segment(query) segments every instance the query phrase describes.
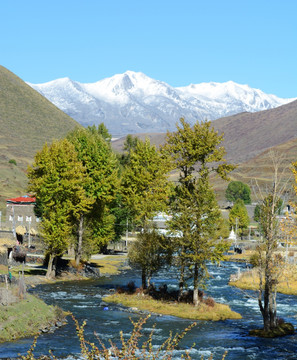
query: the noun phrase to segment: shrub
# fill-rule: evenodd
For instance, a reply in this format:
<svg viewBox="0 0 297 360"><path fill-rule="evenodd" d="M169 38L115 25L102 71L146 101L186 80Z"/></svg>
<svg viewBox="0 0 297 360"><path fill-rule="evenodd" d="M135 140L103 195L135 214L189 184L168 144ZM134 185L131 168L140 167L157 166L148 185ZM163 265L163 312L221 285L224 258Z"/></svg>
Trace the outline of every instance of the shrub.
<svg viewBox="0 0 297 360"><path fill-rule="evenodd" d="M279 325L283 325L285 322L283 318L277 318L277 323L278 327Z"/></svg>
<svg viewBox="0 0 297 360"><path fill-rule="evenodd" d="M249 263L253 266L251 267L255 267L259 266L259 254L255 253L254 253L250 256Z"/></svg>
<svg viewBox="0 0 297 360"><path fill-rule="evenodd" d="M213 298L209 297L203 302L206 304L206 305L213 308L215 306L215 302Z"/></svg>
<svg viewBox="0 0 297 360"><path fill-rule="evenodd" d="M136 289L136 287L134 281L130 281L127 285L128 291L130 293L134 293Z"/></svg>
<svg viewBox="0 0 297 360"><path fill-rule="evenodd" d="M121 294L122 294L126 293L125 289L123 288L125 287L120 286L116 288L116 293Z"/></svg>
<svg viewBox="0 0 297 360"><path fill-rule="evenodd" d="M10 159L9 162L10 164L17 165L17 163L15 159Z"/></svg>
<svg viewBox="0 0 297 360"><path fill-rule="evenodd" d="M129 339L125 340L121 331L120 334L121 346L120 348L110 340L108 348L99 337L97 337L100 348L93 343L89 342L85 337L84 330L86 324L85 320L81 326L76 319L72 316L75 323L77 335L80 341L81 353L85 359L92 360L96 359L111 360L115 358L120 359L144 359L157 359L161 358L170 360L173 356L173 351L177 348L179 343L184 337L197 323L190 324L182 333L174 335L171 332L170 334L163 344L157 347L153 346L152 341L154 330L152 331L147 340L142 345L138 343L142 335L141 331L144 325L150 317L150 314L145 318L141 318L136 322L131 321L134 327ZM36 360L33 353L36 346L37 338L36 337L26 356L22 356L22 360ZM187 350L186 349L183 358L185 359L192 360ZM42 356L37 359L42 359L47 358L46 356ZM55 359L54 355L50 352L51 358ZM221 358L224 359L225 355Z"/></svg>

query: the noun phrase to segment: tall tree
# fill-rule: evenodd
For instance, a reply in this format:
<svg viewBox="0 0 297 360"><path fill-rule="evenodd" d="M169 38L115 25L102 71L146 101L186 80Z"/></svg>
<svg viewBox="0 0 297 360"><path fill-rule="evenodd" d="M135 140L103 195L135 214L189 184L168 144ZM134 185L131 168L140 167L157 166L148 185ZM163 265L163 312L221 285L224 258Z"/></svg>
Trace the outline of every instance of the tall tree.
<svg viewBox="0 0 297 360"><path fill-rule="evenodd" d="M170 190L170 185L168 181L168 174L169 166L168 159L162 155L155 145L151 145L148 138L144 141L138 141L134 150L131 150L129 162L124 171L122 181L122 188L123 202L129 210L130 215L134 220L142 226L158 212L166 209L168 199Z"/></svg>
<svg viewBox="0 0 297 360"><path fill-rule="evenodd" d="M46 250L49 257L47 276L50 277L53 273L52 265L55 257L62 255L67 248L69 241L71 229L71 218L76 217L81 213L88 211L91 203L87 197L84 190L83 185L86 180L86 171L78 157L74 147L67 139L55 142L49 146L46 143L41 151L36 154L33 165L28 168L29 187L29 191L33 193L39 201L42 221L42 232L47 248Z"/></svg>
<svg viewBox="0 0 297 360"><path fill-rule="evenodd" d="M278 326L277 319L277 303L276 299L278 282L281 273L280 269L284 259L277 253L277 244L279 232L279 219L278 219L280 199L286 188L286 182L283 181L283 173L285 169L280 174L280 168L284 159L278 154L271 152L270 157L274 173L270 190L263 195L261 189L258 185L258 192L261 197L259 220L263 235L263 241L257 246L258 266L259 282L258 301L259 307L262 315L264 327L264 331L267 332Z"/></svg>
<svg viewBox="0 0 297 360"><path fill-rule="evenodd" d="M69 134L68 138L74 146L80 160L86 170L87 178L83 185L86 196L92 201L92 205L87 213L80 213L79 217L74 218L77 228L76 257L76 263L78 264L83 253L83 236L84 230L88 225L91 229L88 235L88 249L92 242L96 251L107 243L114 236L114 218L110 213L109 206L115 198L119 182L118 175L118 167L116 157L112 151L109 143L105 139L109 139L107 130L101 123L101 127L89 127L85 129L80 128L75 130ZM102 137L101 133L105 136Z"/></svg>
<svg viewBox="0 0 297 360"><path fill-rule="evenodd" d="M143 287L146 287L146 279L149 279L152 274L160 264L163 257L160 247L160 237L155 230L150 229L149 222L157 213L166 209L167 204L171 187L168 181L168 175L169 165L168 161L153 144L152 146L148 138L144 141L137 141L135 148L130 150L130 158L123 174L122 185L122 197L124 206L128 209L129 217L137 224L142 227L142 232L138 237L135 243L129 251L129 257L131 262L136 263L141 266ZM152 254L156 251L155 255Z"/></svg>
<svg viewBox="0 0 297 360"><path fill-rule="evenodd" d="M235 168L225 162L225 149L220 146L224 136L218 134L207 121L201 123L196 122L193 128L182 118L176 132L167 134L166 143L162 149L165 154L173 158L175 166L180 172L179 183L176 190L176 195L172 205L172 220L169 225L171 229L180 234L176 239L180 261L180 294L183 290L185 267L191 268L193 276L193 301L195 305L199 305L198 288L207 274L206 264L207 260L219 261L225 248L224 243L214 238L214 234L217 234L216 224L221 223L219 210L212 187L210 186L209 177L211 173L217 173L222 179L227 179L227 174Z"/></svg>

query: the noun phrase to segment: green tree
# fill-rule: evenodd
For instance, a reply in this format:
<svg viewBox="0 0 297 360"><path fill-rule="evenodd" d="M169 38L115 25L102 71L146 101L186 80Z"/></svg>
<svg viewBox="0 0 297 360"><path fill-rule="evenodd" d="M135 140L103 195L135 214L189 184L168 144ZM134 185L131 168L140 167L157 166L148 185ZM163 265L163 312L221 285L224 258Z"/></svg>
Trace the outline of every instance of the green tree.
<svg viewBox="0 0 297 360"><path fill-rule="evenodd" d="M232 208L229 213L229 222L230 226L237 230L237 235L242 235L243 231L248 228L249 222L249 216L243 200L239 199L238 199Z"/></svg>
<svg viewBox="0 0 297 360"><path fill-rule="evenodd" d="M229 248L229 244L224 240L218 240L223 229L224 223L213 190L208 182L198 177L190 191L184 185L178 186L176 199L172 204L172 219L169 226L173 234L179 234L179 236L172 242L175 246L174 250L178 255L181 270L180 274L179 289L179 299L182 295L185 277L185 273L190 271L193 281L194 292L193 295L193 304L198 305L199 301L198 292L198 288L205 285L205 281L208 276L208 272L206 264L208 261L217 262L223 259L223 253Z"/></svg>
<svg viewBox="0 0 297 360"><path fill-rule="evenodd" d="M172 203L172 220L169 225L172 231L178 234L175 242L180 261L180 295L183 290L184 282L184 272L186 268L192 269L193 279L193 301L194 305L199 305L198 290L199 284L202 284L207 275L206 261L219 261L222 257L226 243L217 240L215 236L218 232L217 224L222 224L220 212L215 197L214 191L210 185L209 178L211 173L215 173L225 180L229 172L233 170L234 166L227 164L224 158L226 150L220 146L224 135L219 135L211 126L210 122L206 121L201 123L197 122L192 127L182 118L176 132L167 134L166 143L163 148L163 153L172 158L174 162L174 167L180 171L179 183L176 189L176 195Z"/></svg>
<svg viewBox="0 0 297 360"><path fill-rule="evenodd" d="M55 142L49 147L46 143L41 151L37 153L32 166L28 168L29 190L36 196L39 206L39 210L42 220L42 232L46 246L46 252L49 258L47 277L53 276L53 262L56 257L62 255L67 248L69 242L71 230L71 218L79 216L79 214L88 211L90 206L90 202L85 193L83 185L86 180L86 171L82 164L79 160L74 147L67 139Z"/></svg>
<svg viewBox="0 0 297 360"><path fill-rule="evenodd" d="M123 204L128 211L128 216L137 224L142 227L142 231L138 236L136 241L129 251L129 255L130 263L139 265L142 270L142 284L145 289L153 273L158 270L163 263L165 258L161 242L164 244L164 238L159 235L150 225L150 221L157 213L166 209L171 187L168 181L169 162L154 145L151 145L149 139L143 141L137 141L135 147L130 150L129 161L126 166L123 174L122 183L122 196Z"/></svg>
<svg viewBox="0 0 297 360"><path fill-rule="evenodd" d="M146 226L143 231L138 234L136 241L134 241L129 249L128 256L129 262L131 265L140 267L142 272L142 288L145 289L150 285L150 281L153 274L157 272L162 266L169 262L169 259L171 255L170 248L166 238L158 233L156 229L148 226Z"/></svg>
<svg viewBox="0 0 297 360"><path fill-rule="evenodd" d="M259 222L260 218L260 205L258 204L255 206L254 213L253 217L256 222Z"/></svg>
<svg viewBox="0 0 297 360"><path fill-rule="evenodd" d="M138 141L134 150L132 149L130 153L130 160L125 169L122 180L122 195L123 203L127 208L132 219L137 223L144 227L147 221L153 218L156 213L166 209L168 199L170 191L170 185L168 181L168 174L169 166L168 159L161 154L157 149L155 145L151 145L148 138L144 141Z"/></svg>
<svg viewBox="0 0 297 360"><path fill-rule="evenodd" d="M119 160L122 166L124 166L124 167L129 164L130 160L131 152L133 150L135 150L137 145L140 140L139 138L135 136L135 137L129 134L128 134L125 140L123 150L124 150L122 154L119 156Z"/></svg>
<svg viewBox="0 0 297 360"><path fill-rule="evenodd" d="M228 185L227 189L226 190L226 199L229 201L234 202L238 199L239 199L243 200L245 204L250 204L251 202L251 192L250 188L247 184L243 183L240 181L231 181Z"/></svg>
<svg viewBox="0 0 297 360"><path fill-rule="evenodd" d="M92 205L87 213L81 213L79 218L74 218L76 226L78 230L78 235L75 248L76 252L76 263L78 264L83 254L83 240L87 241L86 248L91 249L93 243L94 251L103 247L111 240L114 235L114 217L111 213L109 207L116 195L119 184L118 171L118 165L115 154L113 153L109 143L105 139L109 139L106 128L101 125L97 130L95 126L85 129L79 128L70 133L68 138L74 146L80 160L86 170L87 178L83 185L84 190L87 197L92 200ZM83 235L84 230L89 227L87 240ZM100 135L103 131L104 138Z"/></svg>
<svg viewBox="0 0 297 360"><path fill-rule="evenodd" d="M107 143L110 143L112 138L111 134L109 132L104 123L100 123L96 129L96 127L95 125L89 126L87 128L88 132L89 132L96 136L96 135L100 135Z"/></svg>

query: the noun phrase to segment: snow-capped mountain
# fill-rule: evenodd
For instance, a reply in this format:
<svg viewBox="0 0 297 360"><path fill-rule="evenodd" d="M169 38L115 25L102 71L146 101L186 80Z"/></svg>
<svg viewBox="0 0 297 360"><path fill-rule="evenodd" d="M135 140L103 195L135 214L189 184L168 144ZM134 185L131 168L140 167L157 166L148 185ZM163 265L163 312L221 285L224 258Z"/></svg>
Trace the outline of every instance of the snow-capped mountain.
<svg viewBox="0 0 297 360"><path fill-rule="evenodd" d="M242 112L254 112L274 108L294 100L279 98L273 95L268 95L259 90L251 88L247 85L240 85L231 81L224 83L204 83L175 88L161 81L155 80L142 73L128 71L123 74L118 74L94 83L85 84L74 81L68 78L59 79L43 84L29 84L59 108L85 126L103 122L114 136L145 132L159 132L174 131L176 122L183 116L188 122L193 123L198 120L212 120Z"/></svg>

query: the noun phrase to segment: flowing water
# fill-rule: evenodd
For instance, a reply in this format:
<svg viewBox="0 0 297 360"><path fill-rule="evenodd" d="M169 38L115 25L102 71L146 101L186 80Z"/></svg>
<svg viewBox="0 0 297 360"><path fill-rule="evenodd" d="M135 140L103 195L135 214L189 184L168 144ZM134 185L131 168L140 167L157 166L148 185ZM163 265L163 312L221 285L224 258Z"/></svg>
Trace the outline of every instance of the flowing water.
<svg viewBox="0 0 297 360"><path fill-rule="evenodd" d="M174 359L180 359L184 349L190 349L195 342L194 348L190 352L192 359L199 359L203 355L207 358L209 354L214 353L214 359L221 359L223 353L227 350L228 354L226 359L255 359L259 360L290 359L297 359L297 335L288 336L280 338L270 339L253 338L248 335L248 329L261 327L262 321L256 299L252 298L253 292L249 291L245 292L227 285L230 274L237 272L239 266L244 269L244 265L226 262L221 267L209 266L211 276L206 293L217 301L229 304L234 311L238 312L244 317L240 320L229 320L216 322L200 321L185 337L174 354ZM57 305L72 312L79 321L87 320L87 324L85 334L87 338L95 342L94 332L106 343L110 338L114 343L119 343L119 331L123 330L124 338L128 338L132 328L130 318L135 321L141 316L136 313L132 313L122 306L104 303L104 295L108 294L110 289L127 283L132 280L139 286L140 275L137 271L127 270L117 276L102 278L97 280L69 282L37 286L33 291L50 304ZM70 356L79 357L80 349L71 318L68 324L52 334L44 334L39 337L35 353L36 356L48 353L50 348L58 358ZM191 321L168 316L152 316L144 326L144 333L149 335L155 323L156 326L152 341L154 345L161 344L168 336L170 331L180 332L189 325ZM290 296L278 294L278 316L292 323L297 327L296 308L296 296ZM7 343L0 344L0 358L15 357L19 354L25 354L32 342L33 338L29 338ZM165 271L152 280L156 285L167 284L169 288L176 288L177 281L173 272Z"/></svg>

